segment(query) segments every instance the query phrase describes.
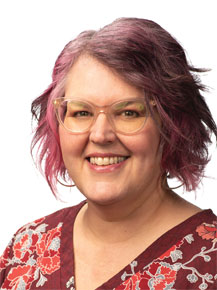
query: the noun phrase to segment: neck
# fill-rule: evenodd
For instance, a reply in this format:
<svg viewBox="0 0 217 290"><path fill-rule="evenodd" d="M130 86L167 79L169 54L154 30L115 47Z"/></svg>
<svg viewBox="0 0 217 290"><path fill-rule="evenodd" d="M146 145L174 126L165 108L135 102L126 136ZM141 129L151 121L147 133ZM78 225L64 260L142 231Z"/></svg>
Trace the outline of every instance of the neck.
<svg viewBox="0 0 217 290"><path fill-rule="evenodd" d="M106 205L102 205L89 201L87 205L84 209L81 218L82 226L85 232L85 234L88 238L100 243L106 244L121 243L128 241L141 233L141 229L147 230L154 226L162 216L169 199L170 194L169 194L160 187L145 194L141 194L139 199L121 201Z"/></svg>

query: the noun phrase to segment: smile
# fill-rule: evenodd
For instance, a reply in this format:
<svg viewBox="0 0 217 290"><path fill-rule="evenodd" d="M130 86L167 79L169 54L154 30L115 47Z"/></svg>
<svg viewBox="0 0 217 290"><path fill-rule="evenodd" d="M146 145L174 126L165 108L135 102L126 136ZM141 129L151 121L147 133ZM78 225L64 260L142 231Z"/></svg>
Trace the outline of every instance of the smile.
<svg viewBox="0 0 217 290"><path fill-rule="evenodd" d="M112 157L93 157L87 158L90 163L96 165L102 166L102 165L106 166L107 165L117 164L121 162L122 162L128 158L129 157L121 156L122 157L118 156L114 156Z"/></svg>

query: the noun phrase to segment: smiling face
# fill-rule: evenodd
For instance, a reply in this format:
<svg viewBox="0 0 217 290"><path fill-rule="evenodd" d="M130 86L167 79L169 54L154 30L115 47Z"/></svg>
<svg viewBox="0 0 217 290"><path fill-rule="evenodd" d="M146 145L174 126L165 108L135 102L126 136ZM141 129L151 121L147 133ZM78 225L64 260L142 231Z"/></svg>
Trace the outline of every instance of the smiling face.
<svg viewBox="0 0 217 290"><path fill-rule="evenodd" d="M70 176L78 188L88 200L98 204L111 204L119 201L132 202L132 200L145 198L145 195L156 190L159 184L161 153L159 151L159 146L160 138L158 130L152 118L148 117L144 127L141 131L133 135L125 135L115 132L104 113L100 113L92 126L88 132L76 135L73 135L61 126L59 126L59 134L61 147L64 163ZM78 98L92 103L98 106L106 106L122 100L144 98L144 92L124 81L110 69L91 57L87 56L81 56L73 66L68 75L65 90L65 98Z"/></svg>

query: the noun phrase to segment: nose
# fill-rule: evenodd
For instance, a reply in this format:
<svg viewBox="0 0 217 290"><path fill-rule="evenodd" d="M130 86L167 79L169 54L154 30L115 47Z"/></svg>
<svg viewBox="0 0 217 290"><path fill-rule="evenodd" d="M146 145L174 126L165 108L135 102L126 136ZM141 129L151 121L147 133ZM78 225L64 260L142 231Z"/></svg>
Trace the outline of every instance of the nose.
<svg viewBox="0 0 217 290"><path fill-rule="evenodd" d="M100 112L97 117L94 124L92 126L90 130L90 133L89 138L91 142L101 144L106 144L114 142L116 138L116 135L114 130L109 122L109 121L105 113L101 112Z"/></svg>

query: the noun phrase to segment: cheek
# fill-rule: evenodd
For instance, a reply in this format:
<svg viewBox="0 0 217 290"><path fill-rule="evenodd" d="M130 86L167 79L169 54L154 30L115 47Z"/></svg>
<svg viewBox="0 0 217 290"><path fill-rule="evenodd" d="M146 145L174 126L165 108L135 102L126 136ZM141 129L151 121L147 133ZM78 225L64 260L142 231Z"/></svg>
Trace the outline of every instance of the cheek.
<svg viewBox="0 0 217 290"><path fill-rule="evenodd" d="M128 146L127 144L128 149L132 152L134 156L137 156L142 159L145 158L158 158L158 156L160 156L159 144L160 146L160 135L156 127L154 126L147 126L141 133L133 136L129 136L127 142Z"/></svg>
<svg viewBox="0 0 217 290"><path fill-rule="evenodd" d="M77 157L81 157L82 151L82 150L85 146L86 142L86 137L83 135L73 135L67 132L66 131L64 128L60 128L59 130L60 142L61 149L64 163L65 163L66 167L70 160L75 158Z"/></svg>

